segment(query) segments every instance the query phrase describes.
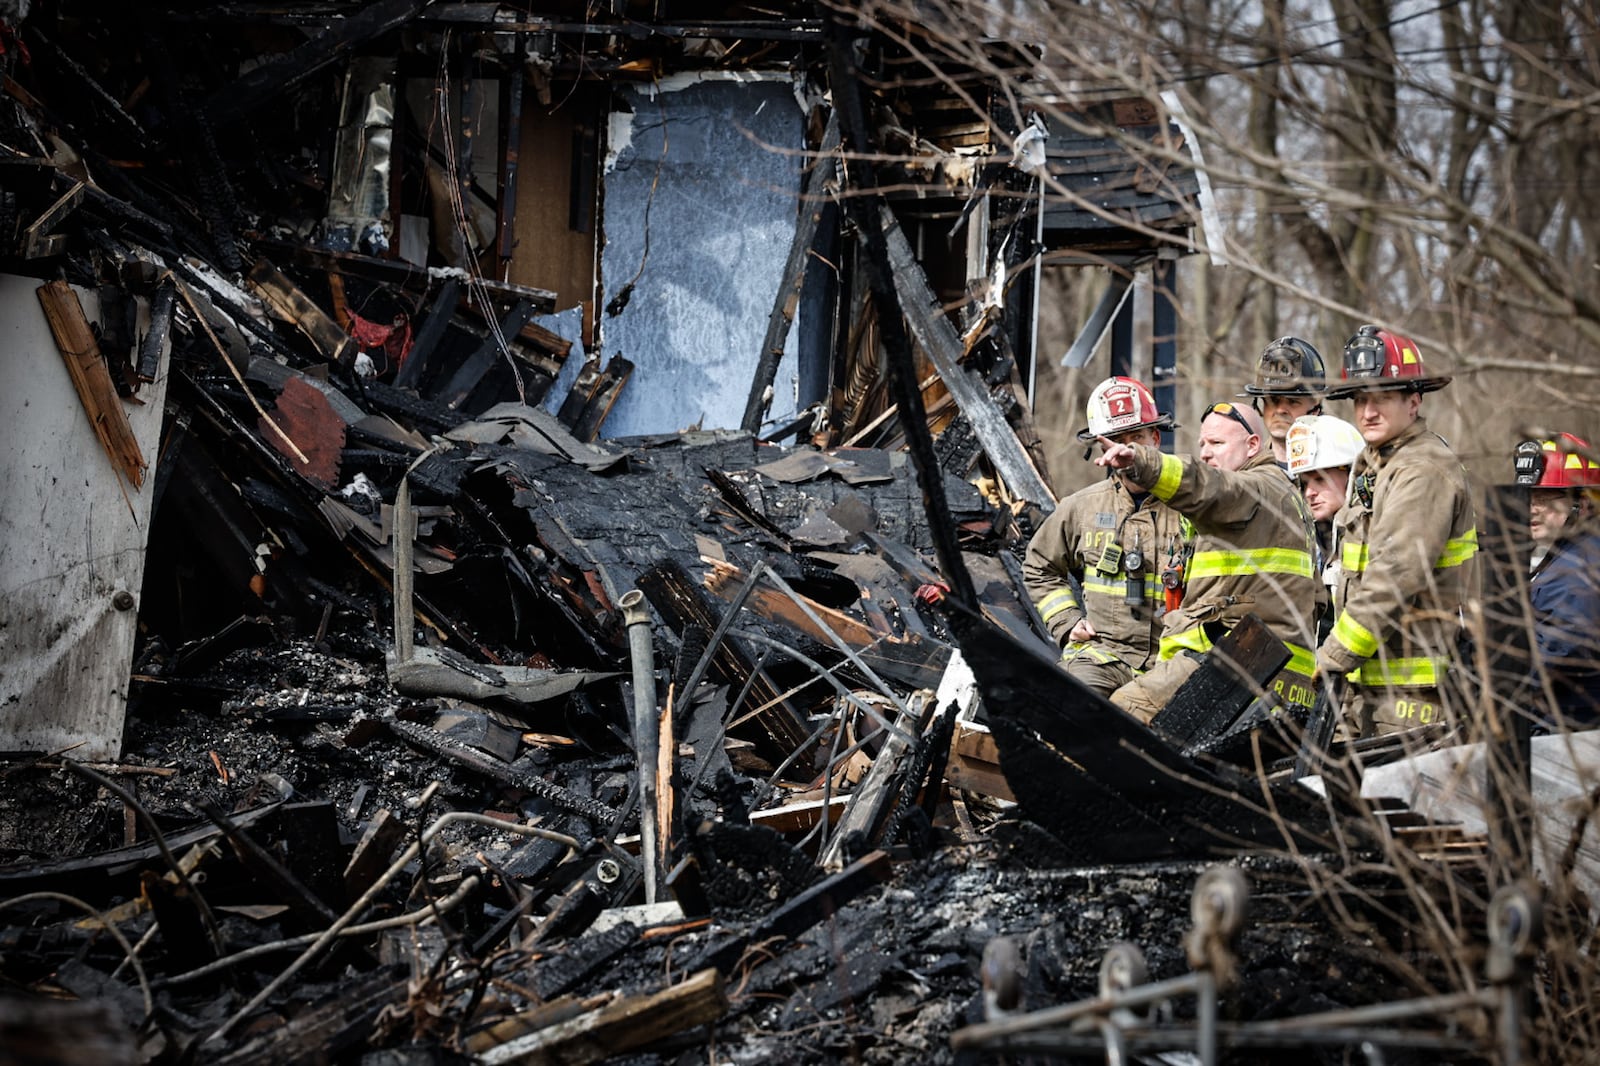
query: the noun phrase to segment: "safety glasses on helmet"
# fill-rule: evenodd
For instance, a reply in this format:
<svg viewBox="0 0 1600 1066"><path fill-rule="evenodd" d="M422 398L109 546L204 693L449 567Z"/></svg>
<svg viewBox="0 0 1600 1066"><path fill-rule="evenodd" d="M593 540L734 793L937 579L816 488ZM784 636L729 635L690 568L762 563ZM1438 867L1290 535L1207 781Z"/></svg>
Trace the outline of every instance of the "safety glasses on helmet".
<svg viewBox="0 0 1600 1066"><path fill-rule="evenodd" d="M1202 415L1202 420L1214 413L1222 415L1231 419L1246 430L1247 435L1253 435L1257 433L1239 411L1236 406L1229 402L1223 401L1212 404Z"/></svg>

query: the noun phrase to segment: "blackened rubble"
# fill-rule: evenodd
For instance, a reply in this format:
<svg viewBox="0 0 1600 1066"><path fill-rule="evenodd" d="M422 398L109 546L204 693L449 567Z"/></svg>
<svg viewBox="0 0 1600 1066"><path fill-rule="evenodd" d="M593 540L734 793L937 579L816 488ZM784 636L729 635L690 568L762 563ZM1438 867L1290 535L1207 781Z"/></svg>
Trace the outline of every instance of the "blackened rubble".
<svg viewBox="0 0 1600 1066"><path fill-rule="evenodd" d="M709 1052L738 1061L950 1061L957 1029L1096 993L1101 956L1116 940L1140 941L1158 980L1201 965L1183 950L1201 870L1225 859L1249 872L1258 906L1239 936L1231 1015L1240 1021L1385 1001L1433 979L1427 959L1385 969L1378 948L1405 942L1407 898L1383 871L1361 873L1373 839L1288 779L1293 746L1270 724L1226 731L1250 701L1235 671L1174 709L1165 735L1122 719L1054 668L1020 585L1015 553L1052 497L1022 396L1029 311L983 301L965 282L1032 256L1036 222L1007 195L1029 187L998 150L1021 123L1000 101L963 121L936 89L891 87L909 56L889 40L842 41L810 7L689 5L673 17L398 0L371 5L53 5L0 28L7 93L0 101L0 294L19 337L2 362L30 419L10 450L24 506L7 503L6 687L0 776L0 1040L46 1061L101 1061L591 1061L618 1053L661 1062ZM1176 136L1149 108L1106 107L1104 138L1078 123L1066 180L1103 193L1092 227L1073 209L1051 211L1047 231L1095 256L1150 253L1106 214L1181 233L1195 216L1189 181L1141 183L1129 139ZM772 160L815 211L738 198L764 182L726 177ZM831 155L839 143L912 153L876 186ZM813 101L780 125L797 150L771 154L740 131L794 97ZM725 139L687 162L668 151L667 114ZM1019 976L983 960L1010 936L1027 990L1003 1005L981 985ZM696 243L724 226L768 257L753 266ZM625 609L638 589L649 637L634 663ZM854 99L843 124L819 101L836 87ZM983 234L950 241L981 204ZM716 219L674 207L718 196ZM1482 910L1474 867L1462 924ZM1325 905L1364 934L1330 932Z"/></svg>

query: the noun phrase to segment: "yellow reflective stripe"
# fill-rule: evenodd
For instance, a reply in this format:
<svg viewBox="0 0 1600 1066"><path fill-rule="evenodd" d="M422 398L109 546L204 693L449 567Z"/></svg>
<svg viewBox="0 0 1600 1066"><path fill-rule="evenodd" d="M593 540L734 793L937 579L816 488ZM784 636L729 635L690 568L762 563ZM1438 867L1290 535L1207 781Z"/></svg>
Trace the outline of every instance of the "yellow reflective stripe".
<svg viewBox="0 0 1600 1066"><path fill-rule="evenodd" d="M1313 574L1313 563L1310 553L1303 550L1283 548L1262 548L1244 550L1195 552L1186 571L1188 579L1269 573L1310 578Z"/></svg>
<svg viewBox="0 0 1600 1066"><path fill-rule="evenodd" d="M1442 569L1462 565L1471 559L1478 550L1477 535L1475 527L1458 537L1452 538L1447 541L1442 552L1434 564L1435 569Z"/></svg>
<svg viewBox="0 0 1600 1066"><path fill-rule="evenodd" d="M1207 636L1203 626L1198 626L1170 636L1162 636L1159 646L1159 659L1170 659L1182 651L1208 652L1213 646L1212 642ZM1313 677L1315 672L1315 654L1311 649L1286 641L1285 645L1290 653L1290 659L1284 669L1300 674L1308 678Z"/></svg>
<svg viewBox="0 0 1600 1066"><path fill-rule="evenodd" d="M1068 610L1079 607L1076 597L1070 588L1052 591L1036 602L1035 606L1044 622L1048 623L1055 617Z"/></svg>
<svg viewBox="0 0 1600 1066"><path fill-rule="evenodd" d="M1433 565L1436 570L1462 565L1474 557L1478 550L1476 529L1472 528L1459 537L1449 539ZM1345 542L1341 549L1341 565L1348 572L1361 572L1366 569L1369 561L1368 545Z"/></svg>
<svg viewBox="0 0 1600 1066"><path fill-rule="evenodd" d="M1332 634L1341 644L1358 657L1367 658L1375 654L1378 648L1378 641L1372 632L1354 619L1347 611L1342 611L1336 620Z"/></svg>
<svg viewBox="0 0 1600 1066"><path fill-rule="evenodd" d="M1110 596L1123 597L1126 593L1126 579L1119 581L1107 582L1084 580L1082 586L1085 593L1092 592ZM1144 596L1149 597L1154 597L1157 586L1153 575L1145 575L1144 584Z"/></svg>
<svg viewBox="0 0 1600 1066"><path fill-rule="evenodd" d="M1358 669L1354 676L1357 683L1367 686L1435 687L1448 668L1448 661L1441 658L1418 657L1370 660Z"/></svg>
<svg viewBox="0 0 1600 1066"><path fill-rule="evenodd" d="M1202 626L1196 626L1188 630L1172 635L1162 637L1159 644L1159 658L1164 660L1174 658L1180 651L1192 651L1203 653L1210 650L1213 645Z"/></svg>
<svg viewBox="0 0 1600 1066"><path fill-rule="evenodd" d="M1116 655L1083 642L1076 642L1066 646L1061 657L1063 661L1072 661L1084 656L1094 663L1103 664L1120 661Z"/></svg>
<svg viewBox="0 0 1600 1066"><path fill-rule="evenodd" d="M1175 456L1163 454L1159 476L1150 492L1162 501L1169 500L1179 487L1183 470L1182 461Z"/></svg>

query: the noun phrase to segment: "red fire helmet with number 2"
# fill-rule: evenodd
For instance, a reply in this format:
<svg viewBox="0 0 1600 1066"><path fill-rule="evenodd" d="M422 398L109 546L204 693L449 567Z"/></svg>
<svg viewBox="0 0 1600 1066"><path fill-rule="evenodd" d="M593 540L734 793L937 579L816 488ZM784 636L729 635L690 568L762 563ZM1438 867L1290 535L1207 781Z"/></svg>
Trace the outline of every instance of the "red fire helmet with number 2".
<svg viewBox="0 0 1600 1066"><path fill-rule="evenodd" d="M1159 413L1152 391L1138 380L1125 376L1107 378L1091 393L1087 406L1088 427L1077 434L1078 440L1088 443L1100 436L1110 437L1146 428L1166 430L1178 427L1171 415Z"/></svg>

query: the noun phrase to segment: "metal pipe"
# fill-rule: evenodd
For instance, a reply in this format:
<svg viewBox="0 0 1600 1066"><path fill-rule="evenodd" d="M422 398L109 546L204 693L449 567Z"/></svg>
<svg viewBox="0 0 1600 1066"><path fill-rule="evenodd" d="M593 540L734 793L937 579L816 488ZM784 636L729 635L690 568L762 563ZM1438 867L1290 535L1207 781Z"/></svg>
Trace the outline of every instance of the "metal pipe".
<svg viewBox="0 0 1600 1066"><path fill-rule="evenodd" d="M659 870L656 773L659 758L660 726L656 702L653 640L650 617L642 590L634 589L624 595L619 602L627 626L633 671L633 737L639 782L641 851L646 904L657 902L657 882Z"/></svg>
<svg viewBox="0 0 1600 1066"><path fill-rule="evenodd" d="M1198 989L1199 974L1189 974L1183 976L1145 985L1110 995L1045 1009L999 1021L974 1024L951 1034L951 1046L957 1050L984 1048L993 1041L1068 1023L1082 1017L1103 1015L1114 1009L1152 1004L1174 996L1192 994Z"/></svg>
<svg viewBox="0 0 1600 1066"><path fill-rule="evenodd" d="M392 929L425 924L436 917L450 912L470 895L481 882L477 874L466 878L453 894L415 910L399 915L347 927L340 931L340 937L353 937ZM304 947L315 942L319 934L307 934L248 948L190 971L157 981L152 987L165 988L193 981L223 971L248 960L269 954Z"/></svg>
<svg viewBox="0 0 1600 1066"><path fill-rule="evenodd" d="M1250 1024L1250 1031L1261 1034L1281 1034L1325 1027L1361 1026L1384 1022L1409 1020L1425 1014L1443 1013L1473 1007L1492 1009L1498 1005L1496 993L1491 987L1477 990L1319 1013Z"/></svg>
<svg viewBox="0 0 1600 1066"><path fill-rule="evenodd" d="M858 698L835 677L832 671L797 649L756 632L742 633L742 639L771 648L810 668L827 683L847 702L858 708L879 727L900 738L908 744L915 744L915 738L887 719L880 711ZM896 698L893 703L903 711L904 704Z"/></svg>
<svg viewBox="0 0 1600 1066"><path fill-rule="evenodd" d="M1215 1066L1217 1059L1218 982L1215 974L1208 970L1198 973L1197 1002L1197 1056L1203 1066Z"/></svg>
<svg viewBox="0 0 1600 1066"><path fill-rule="evenodd" d="M886 697L901 715L908 714L906 705L898 696L820 616L812 608L809 603L802 597L777 573L769 571L765 577L799 608L813 624L817 626L878 691Z"/></svg>

